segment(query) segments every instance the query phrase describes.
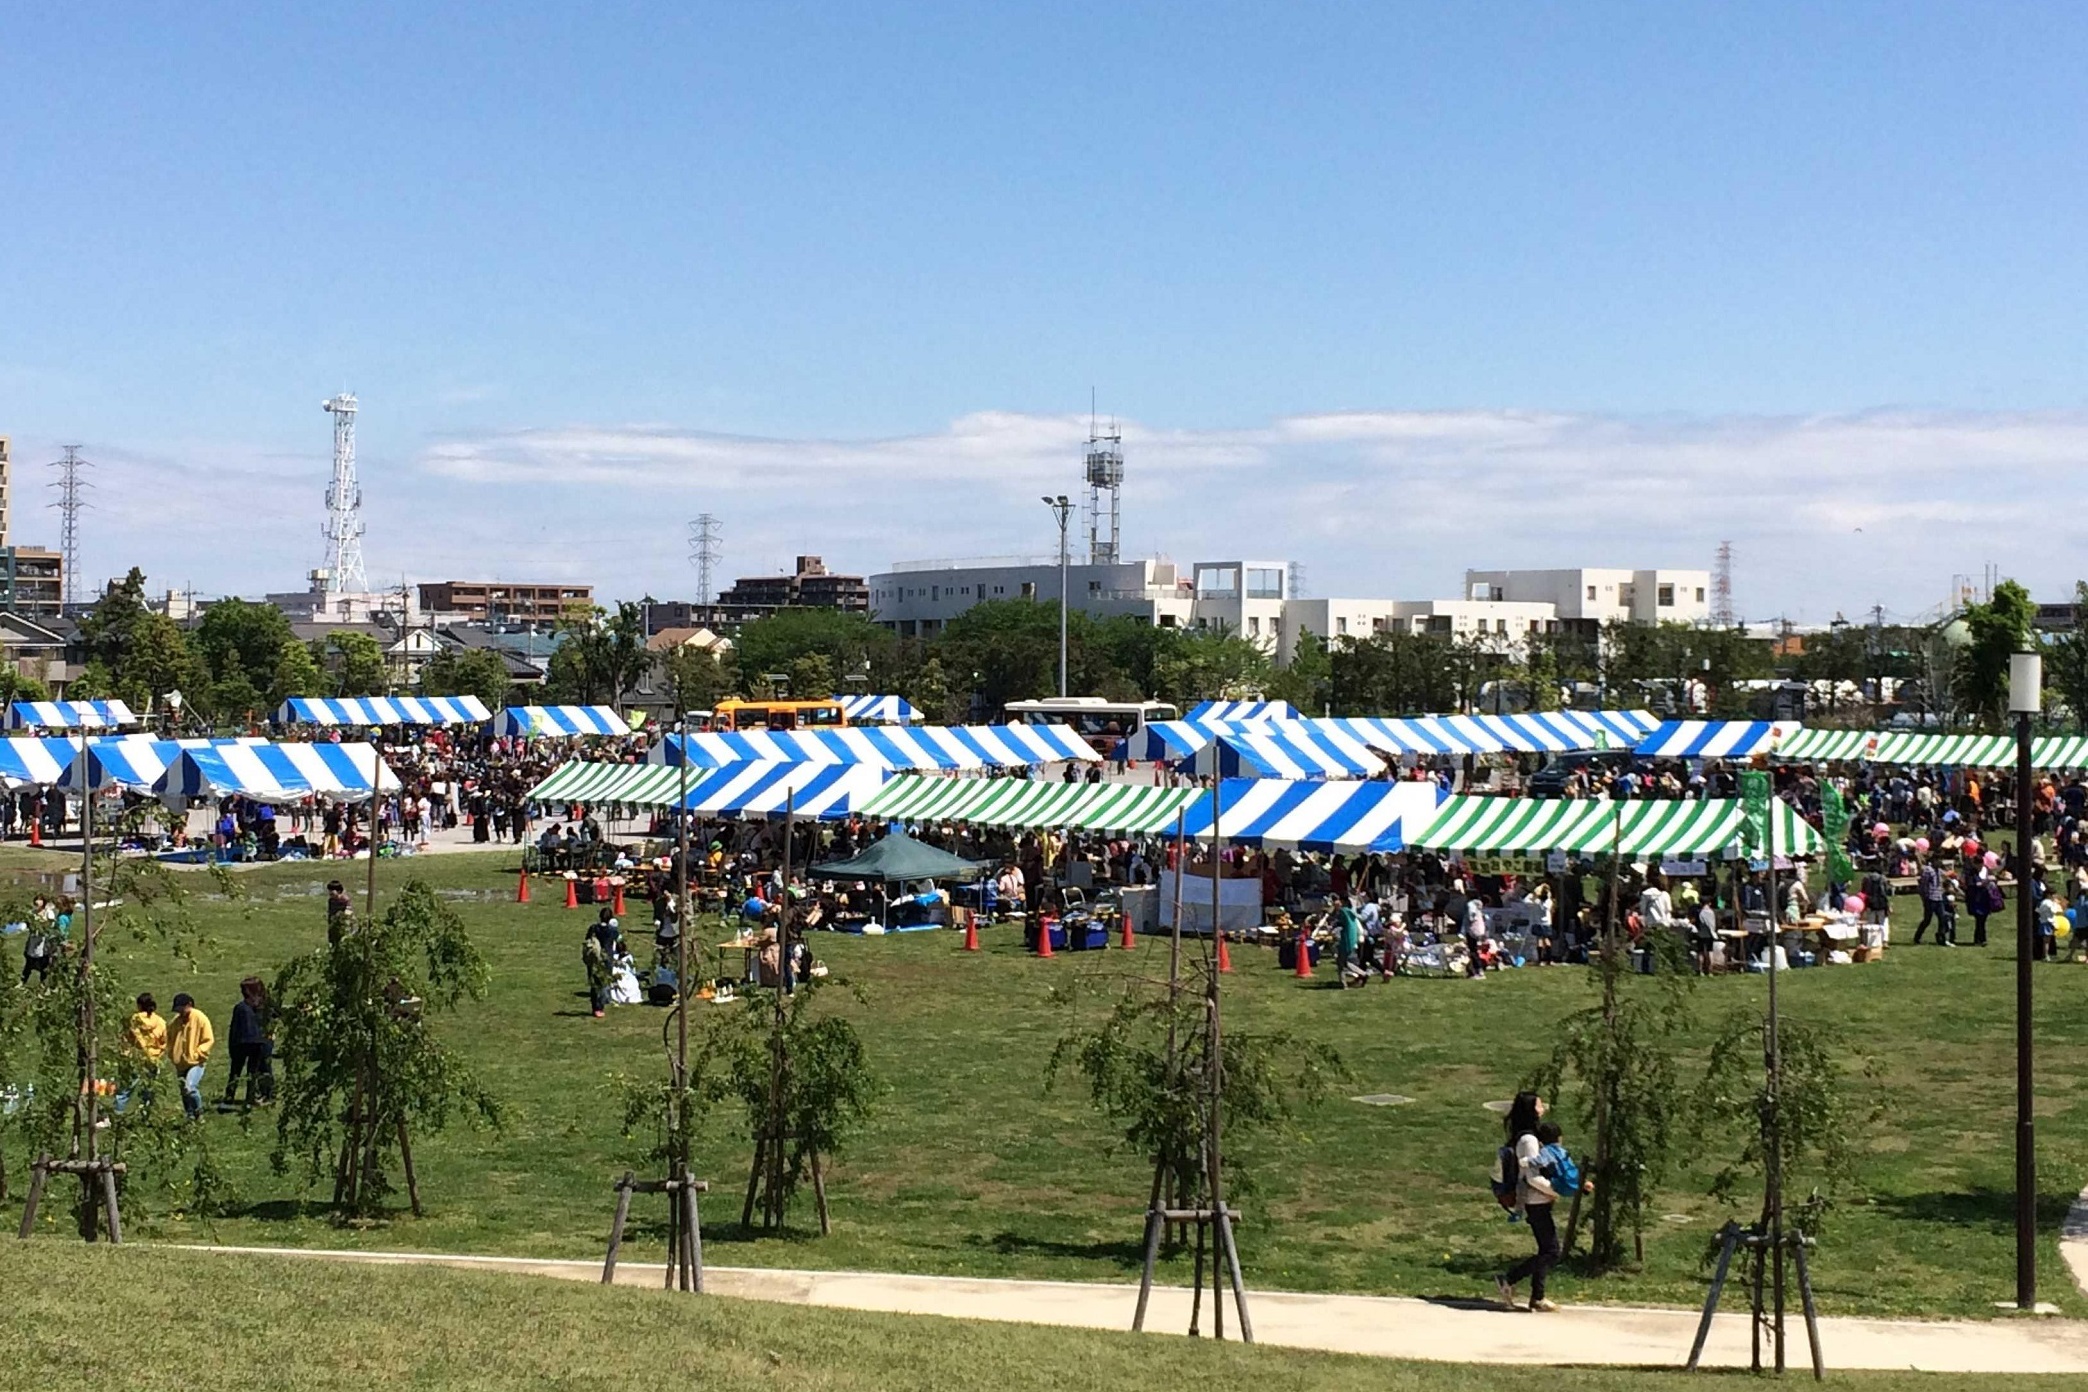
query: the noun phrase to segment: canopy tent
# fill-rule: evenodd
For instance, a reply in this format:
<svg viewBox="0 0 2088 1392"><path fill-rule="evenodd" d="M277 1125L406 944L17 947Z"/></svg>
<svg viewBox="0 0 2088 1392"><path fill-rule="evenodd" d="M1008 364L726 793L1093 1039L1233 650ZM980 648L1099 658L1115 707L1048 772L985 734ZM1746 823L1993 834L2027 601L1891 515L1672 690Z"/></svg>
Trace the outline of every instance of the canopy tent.
<svg viewBox="0 0 2088 1392"><path fill-rule="evenodd" d="M1409 831L1406 838L1414 847L1488 855L1529 854L1557 851L1586 855L1605 854L1615 847L1632 857L1696 857L1722 854L1736 845L1745 813L1740 800L1633 800L1620 803L1604 800L1536 799L1501 796L1467 795L1446 798L1432 820ZM1818 835L1786 802L1775 799L1777 852L1801 857L1816 854L1822 846Z"/></svg>
<svg viewBox="0 0 2088 1392"><path fill-rule="evenodd" d="M1243 727L1223 734L1176 765L1180 770L1205 776L1298 779L1337 777L1364 777L1384 771L1384 761L1376 753L1352 741L1316 734L1298 723Z"/></svg>
<svg viewBox="0 0 2088 1392"><path fill-rule="evenodd" d="M1407 844L1402 823L1428 821L1439 793L1432 782L1287 781L1263 779L1233 779L1219 785L1221 804L1217 832L1231 842L1347 854L1400 851ZM1213 834L1211 803L1207 798L1190 810L1187 834L1207 841Z"/></svg>
<svg viewBox="0 0 2088 1392"><path fill-rule="evenodd" d="M858 810L868 817L917 822L955 822L1022 829L1059 828L1138 834L1160 833L1173 827L1184 810L1209 799L1206 791L1196 788L1162 788L1116 783L1080 783L1004 778L960 778L908 775L894 778Z"/></svg>
<svg viewBox="0 0 2088 1392"><path fill-rule="evenodd" d="M2088 736L2052 736L2033 739L2032 760L2034 767L2055 770L2075 770L2088 769Z"/></svg>
<svg viewBox="0 0 2088 1392"><path fill-rule="evenodd" d="M333 727L436 726L483 723L492 717L481 698L467 695L444 697L374 697L333 699L292 697L284 701L274 715L278 724L301 723Z"/></svg>
<svg viewBox="0 0 2088 1392"><path fill-rule="evenodd" d="M1500 753L1553 753L1604 747L1628 748L1644 737L1657 723L1650 713L1639 711L1565 711L1504 715L1438 715L1403 718L1364 717L1301 721L1314 729L1336 729L1376 749L1394 754L1453 755Z"/></svg>
<svg viewBox="0 0 2088 1392"><path fill-rule="evenodd" d="M139 790L151 789L184 745L138 737L125 739L53 740L40 741L60 770L50 782L53 786L76 789L84 773L86 787L93 792L114 786Z"/></svg>
<svg viewBox="0 0 2088 1392"><path fill-rule="evenodd" d="M495 723L496 733L511 736L568 736L591 735L623 736L630 733L629 725L610 707L599 705L564 705L508 707L500 712Z"/></svg>
<svg viewBox="0 0 2088 1392"><path fill-rule="evenodd" d="M1799 762L1861 761L1912 766L2010 767L2016 762L2016 746L2012 736L1929 732L1800 729L1778 745L1773 756L1780 761ZM2085 743L2077 738L2048 738L2032 741L2034 767L2073 767L2066 761L2079 753L2074 747Z"/></svg>
<svg viewBox="0 0 2088 1392"><path fill-rule="evenodd" d="M1112 758L1117 761L1139 761L1172 762L1192 756L1223 735L1245 727L1238 723L1201 717L1191 717L1180 720L1146 722L1136 731L1118 742Z"/></svg>
<svg viewBox="0 0 2088 1392"><path fill-rule="evenodd" d="M1794 722L1738 720L1685 720L1665 722L1638 743L1634 752L1648 758L1739 759L1773 752L1799 728Z"/></svg>
<svg viewBox="0 0 2088 1392"><path fill-rule="evenodd" d="M1190 721L1203 722L1216 721L1245 722L1294 721L1300 718L1297 711L1288 701L1248 700L1229 701L1211 700L1203 702L1192 708L1187 717Z"/></svg>
<svg viewBox="0 0 2088 1392"><path fill-rule="evenodd" d="M846 818L874 796L886 777L882 770L866 764L834 764L749 762L701 772L700 778L692 784L685 805L690 812L703 815L782 816L787 810L801 818L835 820ZM659 772L679 777L679 767L650 766Z"/></svg>
<svg viewBox="0 0 2088 1392"><path fill-rule="evenodd" d="M877 727L778 731L710 732L664 738L648 753L650 761L672 764L686 756L691 764L714 768L750 761L865 764L880 768L921 770L1029 766L1065 761L1099 759L1091 745L1067 726L1019 724L993 727Z"/></svg>
<svg viewBox="0 0 2088 1392"><path fill-rule="evenodd" d="M527 793L528 802L552 806L572 803L621 807L672 807L679 801L685 776L675 766L575 760L563 762ZM692 769L685 779L691 788L699 781L702 772Z"/></svg>
<svg viewBox="0 0 2088 1392"><path fill-rule="evenodd" d="M838 698L846 721L852 725L881 724L910 724L919 722L923 716L905 698L895 695L852 695Z"/></svg>
<svg viewBox="0 0 2088 1392"><path fill-rule="evenodd" d="M10 704L7 717L7 729L117 729L141 723L138 717L120 700L100 701L18 701Z"/></svg>
<svg viewBox="0 0 2088 1392"><path fill-rule="evenodd" d="M812 878L846 880L873 880L887 882L907 882L923 880L973 880L991 868L987 863L968 860L895 832L848 859L811 865L806 872Z"/></svg>
<svg viewBox="0 0 2088 1392"><path fill-rule="evenodd" d="M399 788L398 780L370 743L270 743L266 744L216 744L198 747L182 747L153 786L162 796L194 799L239 794L266 801L288 801L310 796L337 799L368 798L374 770L380 792Z"/></svg>

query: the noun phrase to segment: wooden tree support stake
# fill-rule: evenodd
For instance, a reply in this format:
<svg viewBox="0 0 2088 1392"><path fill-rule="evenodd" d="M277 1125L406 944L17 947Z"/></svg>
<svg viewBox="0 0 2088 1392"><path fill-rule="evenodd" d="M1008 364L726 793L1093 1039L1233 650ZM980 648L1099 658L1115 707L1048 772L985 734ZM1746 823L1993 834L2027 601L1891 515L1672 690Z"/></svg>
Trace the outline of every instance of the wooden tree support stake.
<svg viewBox="0 0 2088 1392"><path fill-rule="evenodd" d="M127 1171L124 1164L103 1159L55 1159L43 1153L30 1166L30 1186L26 1196L18 1235L23 1241L31 1237L48 1176L73 1174L80 1179L88 1201L84 1208L83 1236L89 1241L97 1240L97 1215L106 1222L109 1243L121 1244L122 1232L117 1180Z"/></svg>
<svg viewBox="0 0 2088 1392"><path fill-rule="evenodd" d="M1194 1337L1199 1331L1202 1303L1204 1260L1207 1236L1209 1240L1214 1333L1221 1340L1224 1334L1221 1279L1229 1283L1243 1342L1253 1343L1253 1332L1234 1235L1234 1225L1245 1217L1236 1207L1167 1207L1156 1201L1147 1211L1145 1237L1145 1258L1132 1328L1134 1332L1142 1332L1155 1279L1157 1259L1163 1233L1170 1224L1194 1225L1194 1285L1189 1333Z"/></svg>
<svg viewBox="0 0 2088 1392"><path fill-rule="evenodd" d="M1805 1251L1813 1241L1795 1228L1784 1234L1784 1253L1772 1253L1775 1243L1760 1227L1743 1228L1730 1220L1721 1232L1719 1254L1700 1321L1685 1367L1695 1372L1706 1345L1735 1254L1744 1251L1748 1265L1745 1278L1749 1283L1753 1368L1761 1372L1763 1335L1766 1329L1772 1341L1774 1361L1780 1368L1783 1362L1782 1325L1765 1306L1763 1282L1773 1259L1780 1281L1782 1262L1787 1257L1794 1263L1805 1319L1813 1373L1816 1381L1824 1381L1824 1359Z"/></svg>
<svg viewBox="0 0 2088 1392"><path fill-rule="evenodd" d="M601 1284L612 1285L628 1218L632 1195L661 1193L669 1196L668 1253L665 1277L666 1288L701 1293L703 1289L703 1263L698 1195L709 1191L709 1182L685 1177L640 1181L628 1170L615 1183L616 1202Z"/></svg>

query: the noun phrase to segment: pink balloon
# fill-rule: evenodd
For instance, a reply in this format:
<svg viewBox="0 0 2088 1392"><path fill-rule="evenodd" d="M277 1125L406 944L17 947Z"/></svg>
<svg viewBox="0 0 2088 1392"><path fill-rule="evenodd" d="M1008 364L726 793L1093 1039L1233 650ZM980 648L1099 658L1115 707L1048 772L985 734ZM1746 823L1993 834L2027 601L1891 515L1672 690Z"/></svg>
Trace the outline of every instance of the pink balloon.
<svg viewBox="0 0 2088 1392"><path fill-rule="evenodd" d="M1859 894L1844 895L1843 906L1845 911L1854 914L1861 914L1865 908L1865 901L1863 896Z"/></svg>
<svg viewBox="0 0 2088 1392"><path fill-rule="evenodd" d="M1915 850L1921 854L1926 854L1930 849L1931 843L1927 837L1919 837L1914 842Z"/></svg>
<svg viewBox="0 0 2088 1392"><path fill-rule="evenodd" d="M1989 870L1997 870L2001 864L2001 858L1997 852L1987 851L1983 858L1983 865Z"/></svg>

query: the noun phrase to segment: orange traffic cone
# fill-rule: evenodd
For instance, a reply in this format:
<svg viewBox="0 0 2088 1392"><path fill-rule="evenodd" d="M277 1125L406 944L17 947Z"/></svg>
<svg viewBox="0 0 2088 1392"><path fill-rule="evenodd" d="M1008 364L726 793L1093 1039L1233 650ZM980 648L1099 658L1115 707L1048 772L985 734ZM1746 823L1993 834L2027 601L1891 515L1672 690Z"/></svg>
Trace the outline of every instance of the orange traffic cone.
<svg viewBox="0 0 2088 1392"><path fill-rule="evenodd" d="M612 909L613 915L620 919L625 915L624 886L621 882L613 884Z"/></svg>
<svg viewBox="0 0 2088 1392"><path fill-rule="evenodd" d="M1313 974L1309 934L1301 932L1296 941L1296 954L1295 975L1301 979L1311 979Z"/></svg>
<svg viewBox="0 0 2088 1392"><path fill-rule="evenodd" d="M1038 939L1037 956L1041 958L1050 958L1054 956L1051 940L1051 922L1040 917Z"/></svg>
<svg viewBox="0 0 2088 1392"><path fill-rule="evenodd" d="M41 829L41 816L32 816L29 827L29 843L33 848L42 846Z"/></svg>
<svg viewBox="0 0 2088 1392"><path fill-rule="evenodd" d="M1217 968L1220 974L1230 974L1233 970L1227 941L1221 934L1217 939Z"/></svg>
<svg viewBox="0 0 2088 1392"><path fill-rule="evenodd" d="M529 874L526 867L519 873L516 897L516 903L526 904L530 902Z"/></svg>
<svg viewBox="0 0 2088 1392"><path fill-rule="evenodd" d="M565 883L566 892L565 907L571 909L579 907L577 895L577 883L575 879L568 878Z"/></svg>
<svg viewBox="0 0 2088 1392"><path fill-rule="evenodd" d="M964 950L968 952L977 952L981 950L979 940L976 916L967 914L965 924L965 931Z"/></svg>
<svg viewBox="0 0 2088 1392"><path fill-rule="evenodd" d="M1135 939L1132 919L1129 913L1122 914L1121 924L1120 947L1126 950L1135 948Z"/></svg>

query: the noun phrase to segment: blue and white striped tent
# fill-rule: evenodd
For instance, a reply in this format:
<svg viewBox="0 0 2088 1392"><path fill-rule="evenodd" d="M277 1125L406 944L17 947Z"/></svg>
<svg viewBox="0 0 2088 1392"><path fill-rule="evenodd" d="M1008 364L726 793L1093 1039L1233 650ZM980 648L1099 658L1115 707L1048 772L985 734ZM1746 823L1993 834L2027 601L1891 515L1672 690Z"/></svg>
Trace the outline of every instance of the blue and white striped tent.
<svg viewBox="0 0 2088 1392"><path fill-rule="evenodd" d="M139 718L120 700L100 701L21 701L10 703L6 726L11 729L119 729L140 723Z"/></svg>
<svg viewBox="0 0 2088 1392"><path fill-rule="evenodd" d="M1298 711L1286 701L1247 700L1229 701L1211 700L1203 702L1191 709L1186 718L1191 721L1204 722L1212 721L1247 722L1291 721L1299 719Z"/></svg>
<svg viewBox="0 0 2088 1392"><path fill-rule="evenodd" d="M202 747L181 747L152 788L163 797L193 799L239 794L267 801L294 801L307 796L350 799L369 796L373 768L380 781L380 790L395 790L400 784L369 743L314 743L213 744Z"/></svg>
<svg viewBox="0 0 2088 1392"><path fill-rule="evenodd" d="M1400 851L1405 846L1403 823L1424 826L1434 817L1440 792L1432 782L1334 781L1299 782L1271 779L1231 779L1220 784L1218 831L1229 842L1347 854ZM1189 809L1185 829L1191 837L1212 840L1211 800L1203 799Z"/></svg>
<svg viewBox="0 0 2088 1392"><path fill-rule="evenodd" d="M714 767L754 761L867 765L885 769L943 769L1032 766L1063 761L1093 761L1099 757L1084 739L1065 725L1018 725L989 727L874 727L784 731L709 732L664 738L647 755L651 762L673 764L686 755L691 764Z"/></svg>
<svg viewBox="0 0 2088 1392"><path fill-rule="evenodd" d="M1118 742L1112 758L1117 761L1174 761L1188 757L1205 748L1220 736L1247 727L1239 723L1195 717L1178 720L1145 722L1137 731Z"/></svg>
<svg viewBox="0 0 2088 1392"><path fill-rule="evenodd" d="M1636 745L1635 752L1644 758L1737 759L1773 752L1782 740L1800 728L1795 722L1736 720L1687 720L1665 722Z"/></svg>
<svg viewBox="0 0 2088 1392"><path fill-rule="evenodd" d="M591 735L622 736L630 733L629 726L611 707L598 705L508 707L502 710L496 720L496 733L509 736L570 736Z"/></svg>
<svg viewBox="0 0 2088 1392"><path fill-rule="evenodd" d="M684 805L694 814L718 816L782 816L788 807L794 816L831 820L845 818L880 789L886 776L882 769L866 764L779 763L762 761L736 764L704 773L691 787Z"/></svg>
<svg viewBox="0 0 2088 1392"><path fill-rule="evenodd" d="M1180 770L1205 776L1292 779L1367 777L1384 771L1383 758L1363 746L1318 734L1294 723L1246 727L1225 733L1175 766Z"/></svg>
<svg viewBox="0 0 2088 1392"><path fill-rule="evenodd" d="M492 717L478 696L445 697L289 698L276 710L275 721L280 724L301 723L333 727L434 726L483 723Z"/></svg>
<svg viewBox="0 0 2088 1392"><path fill-rule="evenodd" d="M94 790L110 787L149 789L182 747L264 742L245 737L235 740L192 739L166 742L142 734L121 735L20 737L0 740L0 784L10 788L33 787L77 787L79 776L79 752L83 745L89 750L85 771L87 787Z"/></svg>
<svg viewBox="0 0 2088 1392"><path fill-rule="evenodd" d="M1649 712L1601 711L1597 712L1550 712L1513 715L1450 715L1403 718L1355 718L1302 722L1312 726L1334 726L1381 751L1400 754L1457 755L1514 752L1554 753L1603 747L1631 748L1657 724Z"/></svg>
<svg viewBox="0 0 2088 1392"><path fill-rule="evenodd" d="M914 724L922 719L920 712L903 697L895 695L852 695L838 698L847 722L852 725L881 724Z"/></svg>

